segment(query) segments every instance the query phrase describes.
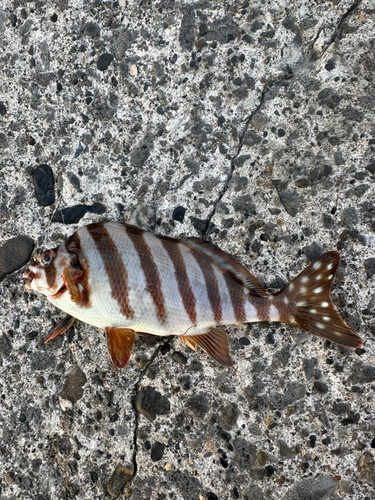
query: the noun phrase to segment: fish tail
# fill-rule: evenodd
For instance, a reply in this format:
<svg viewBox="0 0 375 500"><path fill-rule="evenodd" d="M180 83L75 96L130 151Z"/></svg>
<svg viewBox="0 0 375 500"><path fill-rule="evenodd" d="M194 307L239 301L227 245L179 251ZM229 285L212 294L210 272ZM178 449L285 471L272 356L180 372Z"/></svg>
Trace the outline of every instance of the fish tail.
<svg viewBox="0 0 375 500"><path fill-rule="evenodd" d="M309 332L346 347L357 348L361 346L363 342L357 333L348 326L335 309L330 296L332 282L340 262L340 254L335 251L330 251L323 254L306 268L284 289L275 295L275 304L280 314L279 322L297 326Z"/></svg>

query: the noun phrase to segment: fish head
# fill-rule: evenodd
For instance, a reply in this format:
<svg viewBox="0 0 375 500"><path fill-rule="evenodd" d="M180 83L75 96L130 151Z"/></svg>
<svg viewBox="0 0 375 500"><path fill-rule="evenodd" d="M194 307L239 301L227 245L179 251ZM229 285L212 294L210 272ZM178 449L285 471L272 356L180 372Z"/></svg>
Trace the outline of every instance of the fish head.
<svg viewBox="0 0 375 500"><path fill-rule="evenodd" d="M59 247L47 250L40 254L33 255L33 262L22 275L28 280L25 284L26 289L32 289L47 296L61 295L66 289L66 284L64 280L64 270L68 269L74 281L83 274L77 255L67 250L65 243L62 243Z"/></svg>

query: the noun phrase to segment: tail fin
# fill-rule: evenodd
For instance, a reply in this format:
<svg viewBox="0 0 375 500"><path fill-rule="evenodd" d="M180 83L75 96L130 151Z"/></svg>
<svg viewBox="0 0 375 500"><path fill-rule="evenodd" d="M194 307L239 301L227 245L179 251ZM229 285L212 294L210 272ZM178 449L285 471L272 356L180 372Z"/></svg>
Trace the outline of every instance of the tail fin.
<svg viewBox="0 0 375 500"><path fill-rule="evenodd" d="M285 288L275 296L280 313L280 321L293 325L297 325L303 329L319 336L346 347L359 348L363 342L359 335L348 326L340 316L335 309L330 296L331 284L340 262L340 254L334 250L323 254L305 269Z"/></svg>

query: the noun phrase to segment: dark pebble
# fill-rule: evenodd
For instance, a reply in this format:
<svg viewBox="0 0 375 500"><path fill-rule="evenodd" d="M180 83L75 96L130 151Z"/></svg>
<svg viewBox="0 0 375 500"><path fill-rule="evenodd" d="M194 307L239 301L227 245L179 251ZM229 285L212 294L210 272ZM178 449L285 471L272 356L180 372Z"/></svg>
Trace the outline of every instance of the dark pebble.
<svg viewBox="0 0 375 500"><path fill-rule="evenodd" d="M328 385L322 382L319 381L315 381L317 382L314 382L314 389L318 392L322 394L324 394L328 393Z"/></svg>
<svg viewBox="0 0 375 500"><path fill-rule="evenodd" d="M37 337L39 332L37 331L33 331L29 332L26 336L26 340L33 340Z"/></svg>
<svg viewBox="0 0 375 500"><path fill-rule="evenodd" d="M173 212L172 219L181 223L183 222L186 210L184 207L180 206L179 206L175 208Z"/></svg>
<svg viewBox="0 0 375 500"><path fill-rule="evenodd" d="M199 393L192 396L186 401L186 405L189 410L197 417L203 419L208 411L210 407L206 394L202 393Z"/></svg>
<svg viewBox="0 0 375 500"><path fill-rule="evenodd" d="M218 499L217 495L211 492L210 492L208 493L207 494L207 500L218 500Z"/></svg>
<svg viewBox="0 0 375 500"><path fill-rule="evenodd" d="M153 388L149 386L141 389L138 393L135 400L135 407L138 412L142 414L151 421L155 419L157 415L164 415L169 414L170 410L170 404L166 396L164 396Z"/></svg>
<svg viewBox="0 0 375 500"><path fill-rule="evenodd" d="M93 22L88 22L85 28L85 32L90 36L95 37L99 36L100 32L100 28L98 24Z"/></svg>
<svg viewBox="0 0 375 500"><path fill-rule="evenodd" d="M313 448L315 447L316 443L316 437L315 435L311 435L309 438L310 443L310 447Z"/></svg>
<svg viewBox="0 0 375 500"><path fill-rule="evenodd" d="M0 148L6 148L8 146L8 142L6 136L3 132L0 132Z"/></svg>
<svg viewBox="0 0 375 500"><path fill-rule="evenodd" d="M303 251L310 261L312 261L316 259L321 255L322 251L322 247L316 242L312 242L311 244L305 247L304 247Z"/></svg>
<svg viewBox="0 0 375 500"><path fill-rule="evenodd" d="M125 486L131 479L133 475L133 466L125 467L120 467L122 466L116 468L108 482L106 488L108 493L113 497L117 498L120 494Z"/></svg>
<svg viewBox="0 0 375 500"><path fill-rule="evenodd" d="M267 477L271 477L275 472L275 468L271 466L266 466L265 469L265 476Z"/></svg>
<svg viewBox="0 0 375 500"><path fill-rule="evenodd" d="M366 274L367 278L369 278L369 279L373 277L375 273L375 258L369 258L364 261L364 267Z"/></svg>
<svg viewBox="0 0 375 500"><path fill-rule="evenodd" d="M332 59L329 59L325 65L325 69L328 71L330 71L335 68L335 65Z"/></svg>
<svg viewBox="0 0 375 500"><path fill-rule="evenodd" d="M40 204L44 206L52 205L55 201L54 186L54 178L52 170L50 166L45 164L42 164L35 169L33 173L33 178L36 195Z"/></svg>
<svg viewBox="0 0 375 500"><path fill-rule="evenodd" d="M278 129L278 137L284 137L286 133L284 129Z"/></svg>
<svg viewBox="0 0 375 500"><path fill-rule="evenodd" d="M104 71L108 69L109 66L113 59L113 55L109 53L105 53L101 55L100 55L97 62L97 67L100 71Z"/></svg>
<svg viewBox="0 0 375 500"><path fill-rule="evenodd" d="M322 444L326 446L329 446L327 445L331 444L331 439L329 436L326 438L322 439Z"/></svg>
<svg viewBox="0 0 375 500"><path fill-rule="evenodd" d="M162 459L162 458L164 454L165 445L159 442L156 442L152 445L151 450L151 457L152 461L156 462Z"/></svg>
<svg viewBox="0 0 375 500"><path fill-rule="evenodd" d="M0 115L2 116L6 115L7 111L6 107L2 101L0 101Z"/></svg>
<svg viewBox="0 0 375 500"><path fill-rule="evenodd" d="M220 116L218 119L218 126L220 126L224 124L226 120L224 116Z"/></svg>
<svg viewBox="0 0 375 500"><path fill-rule="evenodd" d="M239 343L241 346L245 346L250 345L250 340L246 337L242 337L239 339Z"/></svg>
<svg viewBox="0 0 375 500"><path fill-rule="evenodd" d="M371 442L371 448L375 448L375 437L374 437Z"/></svg>
<svg viewBox="0 0 375 500"><path fill-rule="evenodd" d="M52 18L50 18L53 23L55 23L57 21L58 17L56 13L55 13L50 17Z"/></svg>
<svg viewBox="0 0 375 500"><path fill-rule="evenodd" d="M12 26L15 27L17 23L17 16L15 14L11 14L13 15L10 15L10 21Z"/></svg>
<svg viewBox="0 0 375 500"><path fill-rule="evenodd" d="M365 168L368 172L370 172L370 174L375 175L375 163L372 163L368 165Z"/></svg>
<svg viewBox="0 0 375 500"><path fill-rule="evenodd" d="M34 247L34 241L30 238L26 236L18 236L5 242L0 248L0 281L2 281L6 275L11 273L19 269L23 266L30 260Z"/></svg>
<svg viewBox="0 0 375 500"><path fill-rule="evenodd" d="M341 221L346 227L351 228L355 227L359 222L359 215L357 211L354 207L351 207L344 209L341 214L340 219Z"/></svg>
<svg viewBox="0 0 375 500"><path fill-rule="evenodd" d="M106 212L106 208L103 204L99 203L95 203L91 205L76 205L72 207L68 207L62 210L56 211L52 218L52 222L57 222L65 224L74 224L78 222L82 219L87 212L98 214L102 214Z"/></svg>
<svg viewBox="0 0 375 500"><path fill-rule="evenodd" d="M225 458L220 458L220 464L221 464L223 468L228 468L229 464L228 460L224 459Z"/></svg>
<svg viewBox="0 0 375 500"><path fill-rule="evenodd" d="M357 414L348 417L342 420L342 425L350 425L358 423L358 422L360 419L360 415L359 413L355 413Z"/></svg>
<svg viewBox="0 0 375 500"><path fill-rule="evenodd" d="M61 398L71 401L72 403L76 403L83 395L83 388L87 381L87 379L84 373L81 369L77 367L72 370L65 380L63 388L60 394Z"/></svg>
<svg viewBox="0 0 375 500"><path fill-rule="evenodd" d="M19 417L19 421L21 422L25 422L26 420L26 415L22 413L20 413Z"/></svg>
<svg viewBox="0 0 375 500"><path fill-rule="evenodd" d="M172 355L172 359L177 362L181 365L186 365L187 362L187 358L180 352L179 351L175 351Z"/></svg>

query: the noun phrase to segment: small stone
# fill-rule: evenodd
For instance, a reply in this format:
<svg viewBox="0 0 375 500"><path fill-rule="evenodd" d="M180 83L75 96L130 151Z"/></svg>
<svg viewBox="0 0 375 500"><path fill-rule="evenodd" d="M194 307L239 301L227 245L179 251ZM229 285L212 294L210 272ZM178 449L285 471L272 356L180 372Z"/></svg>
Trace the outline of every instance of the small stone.
<svg viewBox="0 0 375 500"><path fill-rule="evenodd" d="M279 448L280 457L282 460L285 459L293 458L295 455L296 454L294 450L289 447L283 440L279 440L278 442Z"/></svg>
<svg viewBox="0 0 375 500"><path fill-rule="evenodd" d="M350 416L342 420L342 425L349 425L356 424L359 422L360 418L360 414L358 413L355 414Z"/></svg>
<svg viewBox="0 0 375 500"><path fill-rule="evenodd" d="M361 480L375 485L375 461L373 453L367 450L363 454L358 461L358 465L359 473Z"/></svg>
<svg viewBox="0 0 375 500"><path fill-rule="evenodd" d="M15 474L12 472L7 472L6 474L5 472L4 478L5 482L9 485L13 484L15 480Z"/></svg>
<svg viewBox="0 0 375 500"><path fill-rule="evenodd" d="M100 28L98 24L93 22L88 22L85 28L85 31L89 36L94 37L98 37L100 34Z"/></svg>
<svg viewBox="0 0 375 500"><path fill-rule="evenodd" d="M29 332L26 336L26 340L33 340L37 337L39 332L37 331L33 331Z"/></svg>
<svg viewBox="0 0 375 500"><path fill-rule="evenodd" d="M335 65L332 59L329 59L325 65L325 69L328 71L330 71L335 68Z"/></svg>
<svg viewBox="0 0 375 500"><path fill-rule="evenodd" d="M103 71L107 70L109 66L113 59L113 55L109 53L105 53L101 55L100 55L97 62L97 66L98 70Z"/></svg>
<svg viewBox="0 0 375 500"><path fill-rule="evenodd" d="M310 261L312 261L316 259L321 255L322 251L322 247L316 242L312 242L311 244L303 248L303 251Z"/></svg>
<svg viewBox="0 0 375 500"><path fill-rule="evenodd" d="M17 16L15 14L11 14L10 16L10 20L12 27L15 27L17 23Z"/></svg>
<svg viewBox="0 0 375 500"><path fill-rule="evenodd" d="M180 206L179 206L175 208L173 212L172 219L182 223L184 219L186 209L184 207Z"/></svg>
<svg viewBox="0 0 375 500"><path fill-rule="evenodd" d="M63 388L60 394L61 398L75 403L82 398L83 394L83 388L87 381L86 375L84 373L79 367L75 367L66 378L64 384Z"/></svg>
<svg viewBox="0 0 375 500"><path fill-rule="evenodd" d="M209 409L209 405L207 395L203 393L199 393L192 396L186 401L186 405L189 410L197 417L203 419L208 411Z"/></svg>
<svg viewBox="0 0 375 500"><path fill-rule="evenodd" d="M367 278L371 279L374 276L375 272L375 258L369 258L364 261L364 267L366 274Z"/></svg>
<svg viewBox="0 0 375 500"><path fill-rule="evenodd" d="M365 169L369 172L371 173L369 174L375 175L375 162L373 163L372 163L366 166Z"/></svg>
<svg viewBox="0 0 375 500"><path fill-rule="evenodd" d="M138 73L137 66L135 65L131 65L130 68L130 72L129 70L130 75L134 77L138 75Z"/></svg>
<svg viewBox="0 0 375 500"><path fill-rule="evenodd" d="M172 465L169 463L168 462L165 466L165 470L170 471L172 469Z"/></svg>
<svg viewBox="0 0 375 500"><path fill-rule="evenodd" d="M314 384L314 389L321 394L326 394L328 391L328 385L324 383L319 381L315 381Z"/></svg>
<svg viewBox="0 0 375 500"><path fill-rule="evenodd" d="M0 102L0 114L1 116L5 116L7 112L7 110L5 105L1 100Z"/></svg>
<svg viewBox="0 0 375 500"><path fill-rule="evenodd" d="M106 487L107 491L112 497L117 498L121 493L126 484L130 481L133 475L133 468L130 464L129 466L125 467L120 466L116 468L108 482Z"/></svg>
<svg viewBox="0 0 375 500"><path fill-rule="evenodd" d="M213 442L211 441L206 441L206 443L204 445L204 449L207 451L209 451L213 449Z"/></svg>
<svg viewBox="0 0 375 500"><path fill-rule="evenodd" d="M288 492L287 496L288 500L298 500L309 499L320 500L324 498L329 498L337 488L338 483L333 477L329 476L317 476L319 477L305 479L295 484Z"/></svg>
<svg viewBox="0 0 375 500"><path fill-rule="evenodd" d="M40 204L44 206L52 205L55 201L54 186L54 178L52 170L50 166L45 164L42 164L35 169L33 173L33 178L36 195Z"/></svg>
<svg viewBox="0 0 375 500"><path fill-rule="evenodd" d="M58 210L54 213L52 218L52 222L57 222L65 224L75 224L79 222L84 216L87 213L88 209L86 205L74 205L76 206L66 208L62 210Z"/></svg>
<svg viewBox="0 0 375 500"><path fill-rule="evenodd" d="M0 132L0 148L6 148L8 145L8 143L6 135L2 132Z"/></svg>
<svg viewBox="0 0 375 500"><path fill-rule="evenodd" d="M152 387L148 386L141 389L138 393L135 400L135 406L137 411L142 414L151 421L155 420L157 415L164 415L169 414L170 410L170 404L168 399Z"/></svg>
<svg viewBox="0 0 375 500"><path fill-rule="evenodd" d="M257 462L259 466L263 467L266 463L268 459L268 457L267 453L260 451L257 455Z"/></svg>
<svg viewBox="0 0 375 500"><path fill-rule="evenodd" d="M50 17L52 18L50 18L53 23L55 23L57 21L58 17L56 13L55 13Z"/></svg>
<svg viewBox="0 0 375 500"><path fill-rule="evenodd" d="M186 365L187 361L187 358L181 352L177 351L175 351L172 355L172 359L180 364L181 366Z"/></svg>
<svg viewBox="0 0 375 500"><path fill-rule="evenodd" d="M165 445L164 444L159 442L156 442L152 445L151 450L151 460L155 462L161 460L164 454Z"/></svg>
<svg viewBox="0 0 375 500"><path fill-rule="evenodd" d="M0 282L3 280L5 276L19 269L23 266L30 260L34 247L34 241L30 238L26 236L16 236L16 237L6 241L0 248Z"/></svg>
<svg viewBox="0 0 375 500"><path fill-rule="evenodd" d="M235 403L227 402L221 411L218 420L218 425L226 430L230 430L236 423L239 415L239 411L237 406Z"/></svg>
<svg viewBox="0 0 375 500"><path fill-rule="evenodd" d="M341 214L340 220L345 226L349 228L353 228L356 227L359 222L359 215L357 211L354 207L351 207L344 209Z"/></svg>

